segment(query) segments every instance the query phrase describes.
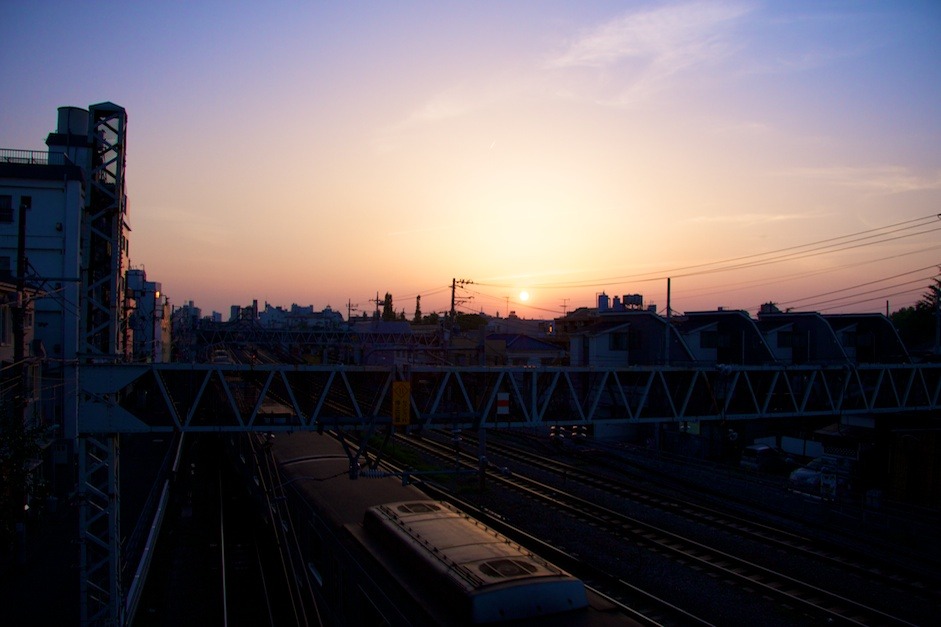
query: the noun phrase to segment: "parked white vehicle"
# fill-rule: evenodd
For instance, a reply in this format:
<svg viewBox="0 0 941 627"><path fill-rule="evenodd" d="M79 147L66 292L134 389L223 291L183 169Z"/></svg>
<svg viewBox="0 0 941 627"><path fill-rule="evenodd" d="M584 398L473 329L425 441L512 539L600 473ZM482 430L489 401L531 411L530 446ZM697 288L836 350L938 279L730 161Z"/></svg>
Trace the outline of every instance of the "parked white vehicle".
<svg viewBox="0 0 941 627"><path fill-rule="evenodd" d="M853 482L856 471L856 459L830 455L826 455L812 460L807 466L794 470L790 475L788 481L788 489L794 491L820 497L829 500L850 495L853 489Z"/></svg>

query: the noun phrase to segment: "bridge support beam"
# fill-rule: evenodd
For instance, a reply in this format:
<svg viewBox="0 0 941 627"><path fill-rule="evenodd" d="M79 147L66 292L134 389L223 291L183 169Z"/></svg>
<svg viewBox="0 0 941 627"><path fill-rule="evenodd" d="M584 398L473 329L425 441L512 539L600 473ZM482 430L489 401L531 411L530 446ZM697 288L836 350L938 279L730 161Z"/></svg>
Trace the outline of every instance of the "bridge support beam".
<svg viewBox="0 0 941 627"><path fill-rule="evenodd" d="M78 483L80 539L80 617L82 627L124 627L122 579L121 572L119 465L119 434L83 435L78 440L79 470Z"/></svg>

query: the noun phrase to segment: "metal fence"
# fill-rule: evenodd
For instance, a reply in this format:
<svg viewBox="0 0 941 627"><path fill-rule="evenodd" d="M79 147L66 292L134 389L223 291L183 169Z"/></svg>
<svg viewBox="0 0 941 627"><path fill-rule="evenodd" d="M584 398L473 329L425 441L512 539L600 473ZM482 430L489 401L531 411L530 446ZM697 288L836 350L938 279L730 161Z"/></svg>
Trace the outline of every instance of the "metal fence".
<svg viewBox="0 0 941 627"><path fill-rule="evenodd" d="M50 165L62 165L66 163L65 155L62 153L50 153L46 151L23 150L0 148L0 163L27 164Z"/></svg>

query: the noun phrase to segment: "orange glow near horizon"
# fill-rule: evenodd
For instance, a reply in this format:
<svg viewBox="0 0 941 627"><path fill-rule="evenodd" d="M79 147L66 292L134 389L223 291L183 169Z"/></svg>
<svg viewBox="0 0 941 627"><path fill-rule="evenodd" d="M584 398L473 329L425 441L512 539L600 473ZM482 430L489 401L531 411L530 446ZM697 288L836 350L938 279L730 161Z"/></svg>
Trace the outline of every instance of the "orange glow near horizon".
<svg viewBox="0 0 941 627"><path fill-rule="evenodd" d="M1 66L7 84L48 86L0 93L0 107L8 120L0 147L39 149L35 139L55 129L56 107L112 100L128 110L127 177L132 220L130 256L177 306L192 300L207 313L253 302L373 311L370 300L388 291L410 318L418 295L424 312L449 310L452 277L472 281L459 294L463 311L547 319L597 303L597 295L643 294L644 303L666 311L668 276L672 310L745 309L752 313L769 300L799 310L884 312L917 303L938 271L938 221L928 220L941 204L941 121L934 106L941 98L934 62L941 57L941 14L918 6L890 4L818 8L815 3L633 2L623 5L589 1L575 10L567 3L464 8L430 5L417 12L378 2L365 11L341 5L189 7L183 20L172 7L140 5L114 15L112 27L134 44L120 65L105 75L88 77L86 57L63 58L56 50L89 46L81 34L97 27L91 14L57 15L15 2L7 11L7 48L33 51ZM54 49L35 49L33 41L57 40Z"/></svg>

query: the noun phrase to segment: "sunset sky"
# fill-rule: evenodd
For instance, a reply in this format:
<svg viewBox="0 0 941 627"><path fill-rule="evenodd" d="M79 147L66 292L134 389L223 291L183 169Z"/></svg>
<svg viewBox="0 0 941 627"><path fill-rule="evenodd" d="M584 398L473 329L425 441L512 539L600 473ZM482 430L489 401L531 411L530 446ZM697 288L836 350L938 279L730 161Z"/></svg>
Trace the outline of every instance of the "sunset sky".
<svg viewBox="0 0 941 627"><path fill-rule="evenodd" d="M0 2L0 147L41 150L61 107L112 101L128 110L127 176L131 226L130 261L160 283L176 307L192 299L206 313L238 304L306 305L372 311L376 294L392 293L396 309L413 315L418 294L425 313L449 308L451 279L474 281L458 292L464 311L550 317L596 303L596 294L639 294L663 312L670 277L675 312L731 308L751 311L770 301L799 310L885 312L916 303L937 274L941 250L941 2L921 2L641 2L94 2Z"/></svg>

